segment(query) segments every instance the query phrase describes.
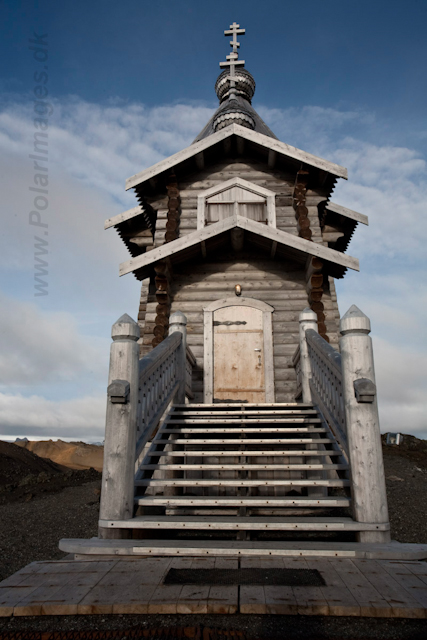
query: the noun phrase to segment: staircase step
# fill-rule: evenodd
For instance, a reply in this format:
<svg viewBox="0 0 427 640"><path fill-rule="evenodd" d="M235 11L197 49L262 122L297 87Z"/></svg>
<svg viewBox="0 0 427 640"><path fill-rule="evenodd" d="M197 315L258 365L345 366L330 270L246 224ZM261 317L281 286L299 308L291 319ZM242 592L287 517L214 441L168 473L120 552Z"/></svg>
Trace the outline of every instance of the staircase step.
<svg viewBox="0 0 427 640"><path fill-rule="evenodd" d="M332 470L349 470L348 465L342 464L270 464L266 465L258 464L207 464L150 464L140 466L141 471L147 470L199 470L203 471L208 470L216 470L220 471L229 470L255 470L264 471L277 470L284 471L297 470L302 471L323 470L327 471Z"/></svg>
<svg viewBox="0 0 427 640"><path fill-rule="evenodd" d="M235 403L231 404L226 402L222 403L218 402L219 403L202 403L180 404L175 404L173 408L176 410L192 410L197 409L198 411L224 409L231 410L235 408L238 409L286 409L308 409L313 410L313 403L299 403L295 402L291 403L248 403L250 402Z"/></svg>
<svg viewBox="0 0 427 640"><path fill-rule="evenodd" d="M262 450L256 451L250 450L246 451L230 450L228 451L224 450L206 451L208 450L164 451L157 451L150 449L148 453L149 457L157 457L170 456L185 457L189 456L194 457L230 457L255 456L260 457L264 456L275 457L280 456L291 457L296 456L300 457L311 456L336 457L343 456L341 451L326 450L322 451L314 450Z"/></svg>
<svg viewBox="0 0 427 640"><path fill-rule="evenodd" d="M298 433L314 433L323 434L327 432L327 430L323 428L309 427L293 427L295 428L279 427L269 428L263 427L254 428L224 427L211 426L207 429L205 428L183 427L176 428L162 428L160 433L170 433L175 434L184 433L188 434L197 433L240 433L248 434L253 433L259 433L263 434L268 433L285 433L289 434Z"/></svg>
<svg viewBox="0 0 427 640"><path fill-rule="evenodd" d="M195 424L209 425L210 424L216 425L224 423L229 424L264 424L268 425L273 424L288 424L292 425L301 424L321 424L322 420L316 417L304 418L242 418L237 418L234 416L226 419L219 417L217 419L211 418L176 418L174 417L168 418L165 424L170 425L174 424L178 425Z"/></svg>
<svg viewBox="0 0 427 640"><path fill-rule="evenodd" d="M249 556L259 558L275 556L284 557L334 557L407 561L422 560L427 556L427 545L415 544L404 544L393 542L383 544L350 542L305 542L293 541L283 542L279 541L267 542L226 540L222 541L147 540L93 539L62 539L59 543L60 550L69 553L77 554L80 559L86 555L110 556L116 558L126 556L201 556L225 556L240 557Z"/></svg>
<svg viewBox="0 0 427 640"><path fill-rule="evenodd" d="M200 516L196 517L164 516L140 516L127 520L99 520L99 527L122 529L155 529L220 530L237 530L300 531L382 531L389 530L389 524L357 523L350 518L296 517L277 517L272 520L267 520L266 518L253 516L249 517L227 517L221 516L213 518Z"/></svg>
<svg viewBox="0 0 427 640"><path fill-rule="evenodd" d="M153 441L153 445L209 445L218 445L222 444L229 445L248 445L261 444L265 445L290 444L331 444L331 440L328 438L321 438L317 439L309 438L270 438L224 439L208 438L210 439L196 439L178 438L173 440L167 439L160 439Z"/></svg>
<svg viewBox="0 0 427 640"><path fill-rule="evenodd" d="M215 479L172 479L155 479L139 480L135 481L135 486L141 486L164 487L170 486L177 487L224 487L273 487L277 486L290 487L313 487L317 486L340 487L346 487L350 485L349 480L337 479L301 479L297 480L285 479L259 479L253 480L229 479L225 480Z"/></svg>
<svg viewBox="0 0 427 640"><path fill-rule="evenodd" d="M235 418L239 419L247 417L248 418L257 418L261 417L274 419L279 418L295 419L302 418L314 418L318 417L316 410L295 411L297 410L283 411L268 410L262 411L258 410L234 411L207 411L203 412L197 411L190 411L172 412L169 417L176 419L194 418L194 417L202 419L224 419L226 420Z"/></svg>
<svg viewBox="0 0 427 640"><path fill-rule="evenodd" d="M214 496L148 496L135 497L135 504L142 506L205 506L209 507L213 506L222 507L227 506L238 507L242 506L255 507L264 507L268 506L275 507L300 506L306 507L310 506L347 507L351 504L348 497L335 496L331 496L319 498L307 496L227 496L220 497Z"/></svg>

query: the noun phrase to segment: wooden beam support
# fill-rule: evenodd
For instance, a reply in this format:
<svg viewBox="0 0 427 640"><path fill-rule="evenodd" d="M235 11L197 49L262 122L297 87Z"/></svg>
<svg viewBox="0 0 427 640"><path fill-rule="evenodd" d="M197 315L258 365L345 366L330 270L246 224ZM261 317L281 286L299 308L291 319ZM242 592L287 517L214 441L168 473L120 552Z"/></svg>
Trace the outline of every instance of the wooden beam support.
<svg viewBox="0 0 427 640"><path fill-rule="evenodd" d="M168 206L165 239L165 243L175 240L179 237L179 227L181 212L181 199L175 174L173 172L169 177L167 184Z"/></svg>
<svg viewBox="0 0 427 640"><path fill-rule="evenodd" d="M233 250L237 252L242 251L244 244L244 230L239 228L235 228L230 231L231 243Z"/></svg>
<svg viewBox="0 0 427 640"><path fill-rule="evenodd" d="M195 161L196 165L199 170L203 170L205 166L204 157L204 152L202 151L195 155Z"/></svg>
<svg viewBox="0 0 427 640"><path fill-rule="evenodd" d="M274 259L276 254L277 246L277 241L273 241L272 243L270 255L271 255L271 259Z"/></svg>
<svg viewBox="0 0 427 640"><path fill-rule="evenodd" d="M293 194L293 205L297 221L299 236L307 240L311 240L312 236L312 232L310 228L310 221L308 217L308 210L306 204L306 194L309 175L308 171L302 169L297 172Z"/></svg>
<svg viewBox="0 0 427 640"><path fill-rule="evenodd" d="M230 155L231 151L232 144L231 143L231 139L232 138L228 137L223 140L223 148L225 155Z"/></svg>
<svg viewBox="0 0 427 640"><path fill-rule="evenodd" d="M324 263L319 257L309 257L306 264L306 289L311 310L315 312L317 317L318 331L321 336L329 343L329 338L327 335L326 330L324 307L322 300L324 289L324 278L323 271Z"/></svg>
<svg viewBox="0 0 427 640"><path fill-rule="evenodd" d="M237 137L236 140L237 152L239 155L243 155L244 154L245 146L245 141L243 138L239 137Z"/></svg>
<svg viewBox="0 0 427 640"><path fill-rule="evenodd" d="M155 322L154 323L152 344L153 348L162 342L168 335L170 308L170 284L172 277L172 270L169 257L156 264L154 268L156 274L155 279L156 291L155 295L157 301ZM179 226L181 211L181 201L176 176L172 172L168 179L166 189L167 187L168 205L165 238L164 244L172 242L178 238L179 234Z"/></svg>
<svg viewBox="0 0 427 640"><path fill-rule="evenodd" d="M273 169L276 163L277 152L271 149L268 152L268 166Z"/></svg>
<svg viewBox="0 0 427 640"><path fill-rule="evenodd" d="M154 268L156 273L155 278L156 292L155 294L157 303L156 310L156 315L154 323L153 332L152 346L155 347L163 341L168 335L170 308L170 297L169 293L172 276L172 272L170 266L170 261L167 259L157 263Z"/></svg>

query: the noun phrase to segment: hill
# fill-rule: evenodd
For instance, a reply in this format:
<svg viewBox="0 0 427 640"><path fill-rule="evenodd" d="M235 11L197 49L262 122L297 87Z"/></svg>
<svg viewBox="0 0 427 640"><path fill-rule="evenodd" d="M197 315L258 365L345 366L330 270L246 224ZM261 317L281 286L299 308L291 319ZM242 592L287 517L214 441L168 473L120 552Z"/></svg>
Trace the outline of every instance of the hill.
<svg viewBox="0 0 427 640"><path fill-rule="evenodd" d="M65 442L61 440L54 441L50 440L46 441L26 441L17 441L15 444L33 453L42 458L50 460L60 465L77 470L81 470L93 468L98 471L102 471L103 461L103 447L82 442Z"/></svg>

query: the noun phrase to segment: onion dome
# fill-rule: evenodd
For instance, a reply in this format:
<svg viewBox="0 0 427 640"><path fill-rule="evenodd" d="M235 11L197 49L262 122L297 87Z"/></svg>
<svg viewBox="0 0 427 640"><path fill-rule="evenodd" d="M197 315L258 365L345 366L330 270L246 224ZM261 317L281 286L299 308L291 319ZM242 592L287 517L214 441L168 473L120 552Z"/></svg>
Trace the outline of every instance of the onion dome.
<svg viewBox="0 0 427 640"><path fill-rule="evenodd" d="M247 100L250 104L255 91L255 81L251 73L244 68L235 69L234 78L235 76L235 95L240 96ZM215 85L215 90L220 103L230 97L230 74L229 69L225 70L219 75Z"/></svg>

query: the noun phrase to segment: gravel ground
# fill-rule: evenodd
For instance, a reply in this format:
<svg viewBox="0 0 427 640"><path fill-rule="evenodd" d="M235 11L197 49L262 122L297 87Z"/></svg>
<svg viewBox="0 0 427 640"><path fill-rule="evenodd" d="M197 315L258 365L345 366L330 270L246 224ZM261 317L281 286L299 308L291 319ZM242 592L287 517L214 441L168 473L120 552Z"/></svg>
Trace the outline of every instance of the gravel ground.
<svg viewBox="0 0 427 640"><path fill-rule="evenodd" d="M100 487L100 479L81 486L67 487L60 492L32 499L30 502L15 502L2 506L2 523L0 531L0 579L2 580L33 561L61 559L65 554L58 549L59 540L65 537L88 538L98 535L97 527L99 504L99 497L96 493Z"/></svg>
<svg viewBox="0 0 427 640"><path fill-rule="evenodd" d="M312 616L296 616L242 615L238 614L229 616L215 615L128 615L124 616L114 615L73 616L13 618L0 622L0 639L2 631L11 633L23 630L35 632L87 631L91 630L102 631L154 629L163 631L162 635L149 635L153 637L167 637L166 628L193 628L198 627L231 631L224 639L230 638L239 639L232 631L240 630L248 640L424 640L427 636L426 621L413 619L377 619L346 617L339 618ZM202 634L197 636L190 632L183 637L196 638L206 637ZM117 638L126 638L120 634Z"/></svg>
<svg viewBox="0 0 427 640"><path fill-rule="evenodd" d="M29 481L13 489L3 483L3 490L0 496L2 523L0 531L0 580L33 561L59 559L65 555L57 549L59 539L65 537L89 538L97 535L100 475L91 469L89 472L72 472L65 481L62 474L45 477L31 485ZM427 637L426 620L394 620L342 618L261 616L237 616L74 616L31 618L13 618L0 621L0 630L11 631L21 629L47 631L95 629L129 629L136 626L150 627L195 626L200 624L214 628L240 629L250 638L292 638L393 639L398 638L415 640ZM392 538L401 542L427 543L427 451L423 451L385 447L384 458ZM74 485L63 488L64 481Z"/></svg>

